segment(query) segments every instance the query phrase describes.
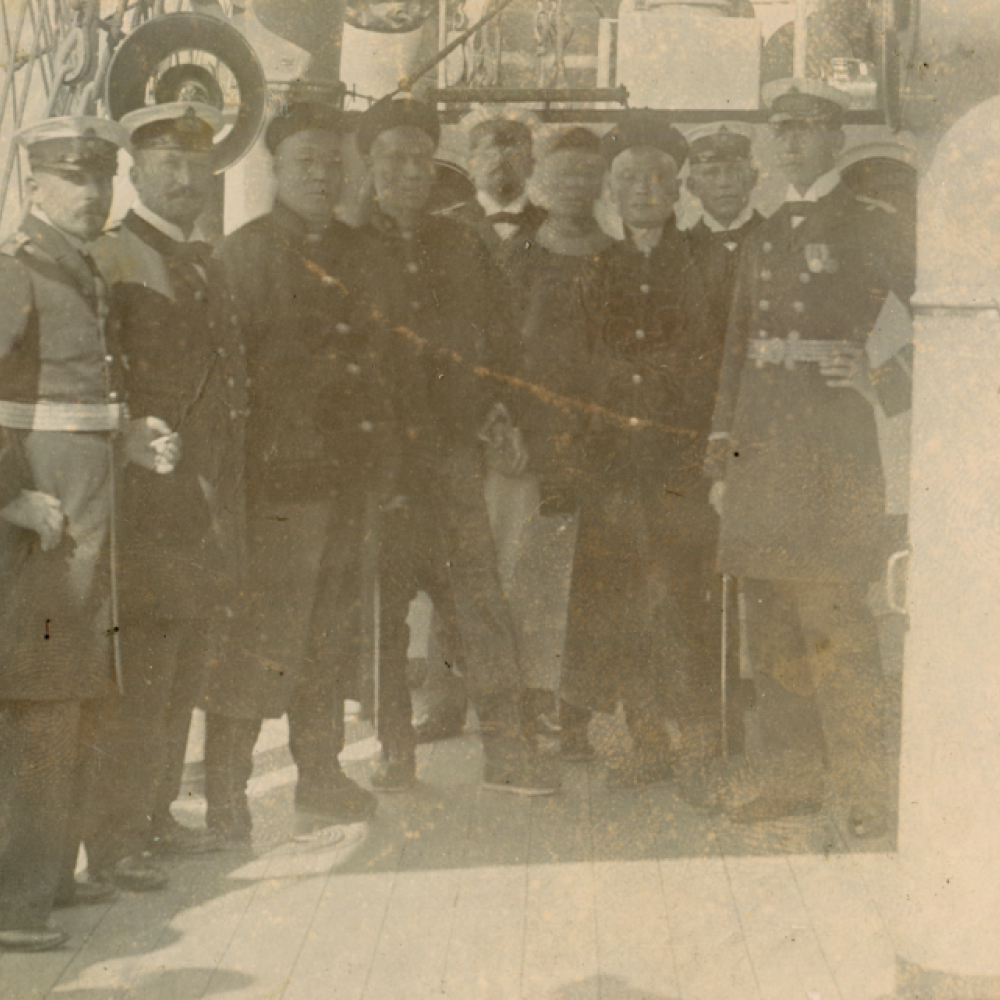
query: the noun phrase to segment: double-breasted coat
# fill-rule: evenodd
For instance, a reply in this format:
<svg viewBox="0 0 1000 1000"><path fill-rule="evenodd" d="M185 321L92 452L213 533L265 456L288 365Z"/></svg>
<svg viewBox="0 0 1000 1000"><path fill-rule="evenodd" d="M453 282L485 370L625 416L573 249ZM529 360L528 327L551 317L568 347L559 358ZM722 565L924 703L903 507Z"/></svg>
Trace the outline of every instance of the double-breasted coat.
<svg viewBox="0 0 1000 1000"><path fill-rule="evenodd" d="M183 453L173 472L165 475L131 464L122 474L119 543L121 574L121 610L123 623L148 623L156 619L206 620L225 614L242 555L243 434L247 408L246 361L239 320L221 268L207 244L187 246L167 236L131 211L120 226L95 243L95 258L110 287L109 325L122 346L131 418L157 417L181 435Z"/></svg>
<svg viewBox="0 0 1000 1000"><path fill-rule="evenodd" d="M720 534L719 567L722 572L752 578L841 583L872 581L879 576L885 556L884 482L873 406L851 388L828 387L815 360L801 359L821 341L864 347L890 291L908 303L914 278L904 239L891 207L857 197L841 184L804 210L803 222L793 226L793 209L787 203L751 234L741 262L729 327L707 472L727 482ZM873 373L876 392L887 415L900 412L909 406L909 378L905 359L897 357Z"/></svg>

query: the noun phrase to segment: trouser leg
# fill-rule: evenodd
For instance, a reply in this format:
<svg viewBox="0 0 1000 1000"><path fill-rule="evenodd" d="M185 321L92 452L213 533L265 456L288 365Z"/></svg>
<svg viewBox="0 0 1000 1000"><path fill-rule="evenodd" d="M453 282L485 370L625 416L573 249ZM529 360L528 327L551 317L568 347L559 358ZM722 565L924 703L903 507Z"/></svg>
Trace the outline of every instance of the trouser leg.
<svg viewBox="0 0 1000 1000"><path fill-rule="evenodd" d="M0 702L0 885L0 930L41 929L46 925L64 868L68 828L76 779L80 705L74 702Z"/></svg>
<svg viewBox="0 0 1000 1000"><path fill-rule="evenodd" d="M882 704L880 651L876 623L867 605L864 585L810 585L802 585L798 602L804 637L813 654L816 699L828 752L833 784L842 803L868 805L884 808L887 804L888 779Z"/></svg>
<svg viewBox="0 0 1000 1000"><path fill-rule="evenodd" d="M816 703L812 667L799 613L799 585L791 582L745 579L744 584L749 640L753 656L757 699L755 711L763 752L759 767L775 780L793 789L816 790L822 785L824 765L823 731Z"/></svg>
<svg viewBox="0 0 1000 1000"><path fill-rule="evenodd" d="M304 679L298 686L288 712L289 724L289 748L297 766L300 780L321 782L339 767L338 756L344 745L344 701L335 665L326 663L321 665L313 664L306 669Z"/></svg>
<svg viewBox="0 0 1000 1000"><path fill-rule="evenodd" d="M181 789L186 752L193 711L201 699L207 678L208 626L198 623L187 626L179 642L176 671L168 698L165 715L165 754L162 774L157 784L153 818L154 825L169 816L171 804L178 798Z"/></svg>
<svg viewBox="0 0 1000 1000"><path fill-rule="evenodd" d="M250 835L252 822L247 799L247 785L253 772L253 751L260 733L263 720L230 718L210 712L206 717L205 762L205 793L207 805L206 825L227 835L238 836Z"/></svg>
<svg viewBox="0 0 1000 1000"><path fill-rule="evenodd" d="M182 629L171 622L160 622L145 626L130 626L122 630L121 647L125 694L110 697L102 707L95 731L88 777L89 789L84 809L90 817L84 821L85 841L91 868L98 873L111 867L122 858L145 851L150 842L158 782L165 771L168 749L166 723L166 710L174 678Z"/></svg>

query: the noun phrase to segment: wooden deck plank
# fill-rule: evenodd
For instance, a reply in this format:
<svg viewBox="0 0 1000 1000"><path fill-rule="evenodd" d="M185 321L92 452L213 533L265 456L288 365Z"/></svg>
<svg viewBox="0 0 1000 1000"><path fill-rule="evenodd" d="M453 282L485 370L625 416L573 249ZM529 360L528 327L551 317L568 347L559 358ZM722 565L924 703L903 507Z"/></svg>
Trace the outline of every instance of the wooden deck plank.
<svg viewBox="0 0 1000 1000"><path fill-rule="evenodd" d="M682 859L659 862L659 867L681 1000L773 1000L762 995L755 979L743 935L743 930L730 888L723 858Z"/></svg>
<svg viewBox="0 0 1000 1000"><path fill-rule="evenodd" d="M789 858L789 865L810 920L842 996L847 1000L872 1000L893 993L895 950L889 932L869 893L869 889L857 868L859 858L840 855ZM878 856L866 855L862 857L867 867Z"/></svg>
<svg viewBox="0 0 1000 1000"><path fill-rule="evenodd" d="M680 996L680 989L675 966L666 906L661 887L658 864L655 860L627 863L596 863L594 872L598 943L598 959L602 1000L618 991L631 990L633 994L651 998Z"/></svg>
<svg viewBox="0 0 1000 1000"><path fill-rule="evenodd" d="M844 1000L831 973L786 857L726 859L725 864L742 925L747 949L762 994L770 1000L803 1000L811 996Z"/></svg>

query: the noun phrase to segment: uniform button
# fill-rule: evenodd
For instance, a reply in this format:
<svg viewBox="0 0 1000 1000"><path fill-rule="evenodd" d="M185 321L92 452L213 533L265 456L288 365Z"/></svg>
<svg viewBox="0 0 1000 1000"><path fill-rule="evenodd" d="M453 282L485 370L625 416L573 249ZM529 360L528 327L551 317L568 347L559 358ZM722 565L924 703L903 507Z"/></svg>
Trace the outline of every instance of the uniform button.
<svg viewBox="0 0 1000 1000"><path fill-rule="evenodd" d="M333 276L328 274L324 274L321 279L322 284L329 286L335 285L336 280Z"/></svg>
<svg viewBox="0 0 1000 1000"><path fill-rule="evenodd" d="M638 426L639 422L638 418L632 416L629 420L629 425L633 427Z"/></svg>
<svg viewBox="0 0 1000 1000"><path fill-rule="evenodd" d="M338 322L335 326L336 331L341 334L347 334L351 332L351 326L347 323L342 322Z"/></svg>
<svg viewBox="0 0 1000 1000"><path fill-rule="evenodd" d="M762 244L762 248L765 253L770 253L773 249L773 244L766 241Z"/></svg>
<svg viewBox="0 0 1000 1000"><path fill-rule="evenodd" d="M757 331L757 337L762 338L768 338L768 331L761 329Z"/></svg>
<svg viewBox="0 0 1000 1000"><path fill-rule="evenodd" d="M235 326L239 324L239 317L235 314L230 315L230 323Z"/></svg>
<svg viewBox="0 0 1000 1000"><path fill-rule="evenodd" d="M235 380L233 377L229 377L227 380L229 387L235 387Z"/></svg>
<svg viewBox="0 0 1000 1000"><path fill-rule="evenodd" d="M117 401L119 397L118 392L114 391L109 393L109 400L113 401Z"/></svg>
<svg viewBox="0 0 1000 1000"><path fill-rule="evenodd" d="M406 271L410 274L417 274L419 271L419 265L414 262L408 262L406 265Z"/></svg>
<svg viewBox="0 0 1000 1000"><path fill-rule="evenodd" d="M371 422L366 420L361 422L359 426L362 431L366 433L370 433L374 430L374 426Z"/></svg>
<svg viewBox="0 0 1000 1000"><path fill-rule="evenodd" d="M214 320L210 320L207 325L209 329L215 329L216 325L216 323Z"/></svg>
<svg viewBox="0 0 1000 1000"><path fill-rule="evenodd" d="M650 285L645 283L640 285L640 289L639 289L642 294L649 294L651 290Z"/></svg>
<svg viewBox="0 0 1000 1000"><path fill-rule="evenodd" d="M800 283L807 284L811 281L811 275L807 272L802 272L799 276Z"/></svg>
<svg viewBox="0 0 1000 1000"><path fill-rule="evenodd" d="M646 335L644 329L637 329L635 332L636 339L640 340L644 339Z"/></svg>
<svg viewBox="0 0 1000 1000"><path fill-rule="evenodd" d="M231 420L235 420L239 418L239 413L237 409L234 408L230 410L230 416Z"/></svg>
<svg viewBox="0 0 1000 1000"><path fill-rule="evenodd" d="M360 366L355 363L347 363L346 368L347 372L351 375L359 375L361 370Z"/></svg>
<svg viewBox="0 0 1000 1000"><path fill-rule="evenodd" d="M107 354L104 359L105 363L109 364L113 363L114 359L114 356L110 354Z"/></svg>
<svg viewBox="0 0 1000 1000"><path fill-rule="evenodd" d="M245 387L249 388L252 384L252 379L248 376L245 380Z"/></svg>
<svg viewBox="0 0 1000 1000"><path fill-rule="evenodd" d="M763 299L758 302L758 308L762 311L768 311L770 307L770 303L769 300Z"/></svg>
<svg viewBox="0 0 1000 1000"><path fill-rule="evenodd" d="M421 307L421 303L415 300L410 302L410 308L415 311L419 311Z"/></svg>
<svg viewBox="0 0 1000 1000"><path fill-rule="evenodd" d="M218 356L222 358L226 357L227 353L225 347L218 347L217 352Z"/></svg>
<svg viewBox="0 0 1000 1000"><path fill-rule="evenodd" d="M765 269L760 272L760 276L762 280L767 281L771 280L772 276L772 271Z"/></svg>
<svg viewBox="0 0 1000 1000"><path fill-rule="evenodd" d="M803 302L799 301L795 301L792 305L793 310L798 314L801 314L805 312L805 306Z"/></svg>
<svg viewBox="0 0 1000 1000"><path fill-rule="evenodd" d="M247 352L247 350L246 345L242 344L240 344L239 349L240 350L240 354L245 356Z"/></svg>
<svg viewBox="0 0 1000 1000"><path fill-rule="evenodd" d="M199 289L194 292L194 296L195 301L200 302L204 302L206 298L204 291Z"/></svg>
<svg viewBox="0 0 1000 1000"><path fill-rule="evenodd" d="M632 379L633 384L637 385L641 384L643 380L641 375L637 373L638 374L633 374Z"/></svg>

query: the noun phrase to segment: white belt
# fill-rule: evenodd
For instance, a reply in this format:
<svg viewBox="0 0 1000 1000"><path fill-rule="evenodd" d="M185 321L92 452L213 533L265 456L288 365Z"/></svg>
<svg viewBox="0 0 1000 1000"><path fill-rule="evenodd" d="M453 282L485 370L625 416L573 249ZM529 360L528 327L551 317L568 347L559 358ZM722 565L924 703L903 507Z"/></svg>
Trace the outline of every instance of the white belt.
<svg viewBox="0 0 1000 1000"><path fill-rule="evenodd" d="M106 432L119 430L127 417L127 405L122 403L95 404L87 403L61 403L42 400L35 403L24 403L0 400L0 426L18 430L77 432Z"/></svg>
<svg viewBox="0 0 1000 1000"><path fill-rule="evenodd" d="M852 346L851 342L835 340L803 340L793 333L786 339L776 337L763 339L752 339L749 344L748 356L760 369L766 364L784 365L789 371L794 369L796 362L822 363L838 356L844 349Z"/></svg>

